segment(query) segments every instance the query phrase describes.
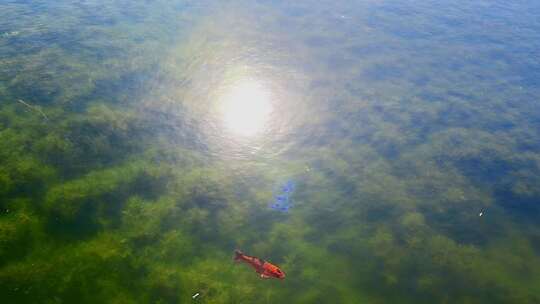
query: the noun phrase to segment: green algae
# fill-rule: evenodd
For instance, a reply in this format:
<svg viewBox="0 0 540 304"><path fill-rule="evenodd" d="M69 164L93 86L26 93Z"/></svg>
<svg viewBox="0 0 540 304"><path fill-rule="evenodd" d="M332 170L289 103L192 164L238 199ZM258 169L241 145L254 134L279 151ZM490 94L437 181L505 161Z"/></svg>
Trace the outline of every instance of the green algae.
<svg viewBox="0 0 540 304"><path fill-rule="evenodd" d="M488 32L470 18L485 9L479 4L469 5L461 1L448 5L443 21L436 3L368 1L354 4L306 1L302 3L233 1L224 3L179 1L152 3L40 1L38 5L10 2L1 5L0 32L19 34L0 36L0 102L0 300L12 303L189 303L197 291L204 303L538 303L540 266L538 215L540 165L537 100L540 92L529 74L515 72L513 65L539 66L526 50L538 40L538 22L527 24L494 8L488 11L517 26ZM259 150L251 150L240 141L221 143L207 123L212 120L213 87L221 85L220 76L238 79L254 71L261 75L278 74L274 88L285 101L279 122L290 129L257 143ZM280 265L287 275L286 281L259 280L253 271L230 260L235 247ZM294 208L284 216L267 208L275 185L292 176L297 182ZM18 102L19 98L43 111L47 118ZM531 20L531 12L512 6Z"/></svg>

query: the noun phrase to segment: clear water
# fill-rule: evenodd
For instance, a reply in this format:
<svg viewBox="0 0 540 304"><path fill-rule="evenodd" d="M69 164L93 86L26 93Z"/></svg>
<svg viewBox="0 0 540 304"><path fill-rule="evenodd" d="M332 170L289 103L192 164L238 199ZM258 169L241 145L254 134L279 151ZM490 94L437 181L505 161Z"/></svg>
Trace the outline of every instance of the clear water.
<svg viewBox="0 0 540 304"><path fill-rule="evenodd" d="M540 303L540 4L536 1L269 1L65 1L5 1L0 2L0 303ZM286 280L261 280L251 268L231 262L234 248L278 264L287 275ZM287 213L270 208L282 185L292 180L295 186Z"/></svg>

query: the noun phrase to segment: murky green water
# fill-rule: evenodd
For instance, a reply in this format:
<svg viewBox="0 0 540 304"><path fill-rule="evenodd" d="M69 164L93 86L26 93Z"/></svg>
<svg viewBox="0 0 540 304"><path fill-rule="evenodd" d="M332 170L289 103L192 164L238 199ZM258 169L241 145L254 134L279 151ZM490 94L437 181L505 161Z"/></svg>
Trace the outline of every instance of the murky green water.
<svg viewBox="0 0 540 304"><path fill-rule="evenodd" d="M540 7L536 1L269 1L123 1L9 0L0 2L0 303L540 303ZM261 280L251 268L231 262L236 248L279 265L288 276L283 280ZM287 180L295 183L289 212L274 211L270 206Z"/></svg>

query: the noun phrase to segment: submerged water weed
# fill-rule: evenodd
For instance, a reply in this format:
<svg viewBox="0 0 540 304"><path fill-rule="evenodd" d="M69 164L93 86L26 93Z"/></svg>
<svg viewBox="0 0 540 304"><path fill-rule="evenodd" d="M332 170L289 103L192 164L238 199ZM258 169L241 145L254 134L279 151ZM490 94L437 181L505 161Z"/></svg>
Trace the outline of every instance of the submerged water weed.
<svg viewBox="0 0 540 304"><path fill-rule="evenodd" d="M540 25L535 18L539 8L534 3L507 3L495 6L459 1L444 3L401 1L397 2L273 1L215 1L91 2L45 1L38 3L7 2L0 4L0 128L0 300L12 303L182 303L194 300L203 303L537 303L540 283L539 197L540 149L537 100L540 93L536 79L538 63L532 55L538 48ZM252 137L229 137L211 109L225 84L246 79L266 84L273 94L272 128ZM283 282L255 280L252 273L231 263L233 250L239 248L277 263L288 275ZM275 181L293 175L295 208L286 215L268 210Z"/></svg>

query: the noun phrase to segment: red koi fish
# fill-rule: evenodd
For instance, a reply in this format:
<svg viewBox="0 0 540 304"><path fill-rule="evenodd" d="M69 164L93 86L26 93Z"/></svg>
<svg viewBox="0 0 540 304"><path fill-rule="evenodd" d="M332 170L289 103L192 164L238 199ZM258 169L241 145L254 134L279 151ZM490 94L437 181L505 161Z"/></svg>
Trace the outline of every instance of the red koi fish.
<svg viewBox="0 0 540 304"><path fill-rule="evenodd" d="M285 273L277 266L270 263L259 258L243 254L240 250L235 250L235 254L234 261L238 262L242 261L248 264L255 269L256 272L260 274L260 278L265 279L272 278L285 279Z"/></svg>

